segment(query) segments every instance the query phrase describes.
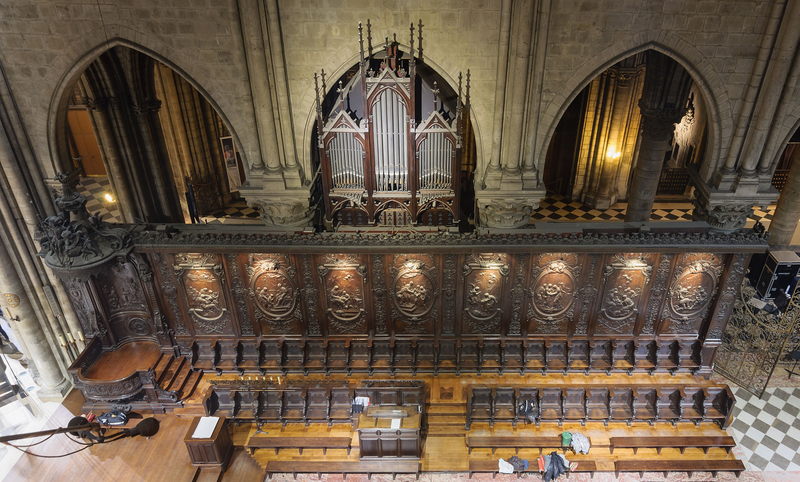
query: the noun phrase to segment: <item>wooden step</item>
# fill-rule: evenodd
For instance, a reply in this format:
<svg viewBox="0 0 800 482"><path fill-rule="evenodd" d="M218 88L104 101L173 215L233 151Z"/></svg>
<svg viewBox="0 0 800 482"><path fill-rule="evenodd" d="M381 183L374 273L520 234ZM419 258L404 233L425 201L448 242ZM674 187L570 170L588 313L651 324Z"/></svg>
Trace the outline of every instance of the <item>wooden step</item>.
<svg viewBox="0 0 800 482"><path fill-rule="evenodd" d="M182 389L180 390L179 397L180 400L185 400L190 398L199 384L203 374L202 370L189 369L191 370L183 385Z"/></svg>
<svg viewBox="0 0 800 482"><path fill-rule="evenodd" d="M190 406L179 407L174 409L173 412L177 417L182 418L188 418L201 417L206 416L205 410L203 406L199 404L188 405Z"/></svg>
<svg viewBox="0 0 800 482"><path fill-rule="evenodd" d="M178 373L179 373L186 361L185 357L181 357L176 359L173 356L173 360L168 368L164 373L159 381L159 385L163 388L169 390L169 387L172 383Z"/></svg>
<svg viewBox="0 0 800 482"><path fill-rule="evenodd" d="M432 405L426 408L426 413L429 415L459 415L466 416L466 404L450 405L435 404L437 405Z"/></svg>
<svg viewBox="0 0 800 482"><path fill-rule="evenodd" d="M165 374L169 369L172 365L174 360L174 356L168 355L161 353L160 357L155 365L154 370L156 376L155 379L157 383L161 386L164 380L163 379Z"/></svg>
<svg viewBox="0 0 800 482"><path fill-rule="evenodd" d="M223 474L220 468L212 467L206 467L204 468L198 467L192 480L192 482L217 482L221 479Z"/></svg>
<svg viewBox="0 0 800 482"><path fill-rule="evenodd" d="M191 369L186 362L185 357L181 357L181 361L179 363L179 369L173 375L170 382L165 386L167 390L172 391L180 391L189 375L192 373Z"/></svg>
<svg viewBox="0 0 800 482"><path fill-rule="evenodd" d="M429 425L459 425L463 426L466 421L465 415L447 415L429 414L427 420Z"/></svg>

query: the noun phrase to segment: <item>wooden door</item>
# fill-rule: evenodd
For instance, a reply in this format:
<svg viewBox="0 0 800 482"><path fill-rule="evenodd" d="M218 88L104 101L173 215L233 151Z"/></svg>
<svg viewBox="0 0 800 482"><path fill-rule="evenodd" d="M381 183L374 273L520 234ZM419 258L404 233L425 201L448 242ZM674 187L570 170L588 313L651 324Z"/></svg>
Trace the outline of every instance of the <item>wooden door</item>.
<svg viewBox="0 0 800 482"><path fill-rule="evenodd" d="M86 176L106 176L106 171L100 153L99 146L90 122L88 111L84 109L72 109L68 111L68 124L74 140L77 151L77 155L81 157Z"/></svg>

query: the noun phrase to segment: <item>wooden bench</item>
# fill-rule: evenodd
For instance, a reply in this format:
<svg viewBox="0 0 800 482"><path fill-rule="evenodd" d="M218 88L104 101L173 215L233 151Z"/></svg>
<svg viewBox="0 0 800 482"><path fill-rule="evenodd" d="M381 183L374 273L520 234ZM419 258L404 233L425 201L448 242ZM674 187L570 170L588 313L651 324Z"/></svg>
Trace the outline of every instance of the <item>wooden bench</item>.
<svg viewBox="0 0 800 482"><path fill-rule="evenodd" d="M742 461L734 459L735 460L621 460L616 462L616 475L618 479L620 472L638 472L641 478L644 472L662 472L667 479L667 472L687 472L691 478L692 472L710 472L712 477L716 477L717 472L722 471L734 472L737 477L746 469Z"/></svg>
<svg viewBox="0 0 800 482"><path fill-rule="evenodd" d="M512 437L495 436L491 437L469 437L465 440L470 454L473 448L491 448L494 455L496 448L514 448L516 453L519 453L520 448L538 448L540 455L544 448L559 448L566 452L567 448L561 446L561 436L541 437Z"/></svg>
<svg viewBox="0 0 800 482"><path fill-rule="evenodd" d="M472 473L492 473L493 480L499 470L498 461L475 461L471 460L469 463L469 478L472 478ZM578 465L574 473L589 473L592 478L596 469L596 462L591 460L581 461L570 460L573 462L577 462ZM515 472L518 478L522 475L529 473L534 473L538 474L538 466L536 466L536 460L529 460L530 470L522 472Z"/></svg>
<svg viewBox="0 0 800 482"><path fill-rule="evenodd" d="M707 455L709 449L717 447L722 448L730 455L731 450L736 444L735 440L729 436L690 436L686 437L664 436L658 437L610 437L610 450L613 455L614 448L632 448L636 455L638 448L655 448L660 456L662 448L679 448L683 455L686 448L691 447L702 448Z"/></svg>
<svg viewBox="0 0 800 482"><path fill-rule="evenodd" d="M372 474L392 474L394 479L398 473L405 474L416 474L419 478L420 466L419 460L399 460L395 459L388 461L337 462L278 461L268 461L266 468L267 480L275 473L291 473L296 480L297 473L316 473L319 479L321 474L326 473L342 474L343 478L346 479L347 474L366 474L370 479Z"/></svg>
<svg viewBox="0 0 800 482"><path fill-rule="evenodd" d="M351 445L351 437L252 437L246 442L246 447L252 456L257 449L274 449L276 456L280 449L298 449L301 455L304 449L322 449L324 455L328 449L346 449L349 456Z"/></svg>

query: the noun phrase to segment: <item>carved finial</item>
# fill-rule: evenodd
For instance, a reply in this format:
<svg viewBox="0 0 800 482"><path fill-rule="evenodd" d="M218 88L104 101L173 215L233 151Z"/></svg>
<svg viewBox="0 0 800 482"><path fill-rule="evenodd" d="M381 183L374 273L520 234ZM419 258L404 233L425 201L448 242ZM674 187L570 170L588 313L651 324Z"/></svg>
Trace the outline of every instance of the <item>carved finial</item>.
<svg viewBox="0 0 800 482"><path fill-rule="evenodd" d="M423 24L421 19L420 18L418 25L418 56L421 60L423 56L422 37L422 29L424 25Z"/></svg>
<svg viewBox="0 0 800 482"><path fill-rule="evenodd" d="M372 41L371 32L371 26L370 19L368 19L367 24L367 32L368 50L368 54L371 59L373 51L372 48L372 44L371 39Z"/></svg>
<svg viewBox="0 0 800 482"><path fill-rule="evenodd" d="M344 110L344 101L343 94L345 90L343 86L341 79L338 83L338 87L337 92L339 94L340 100L340 110Z"/></svg>
<svg viewBox="0 0 800 482"><path fill-rule="evenodd" d="M363 29L362 24L363 23L359 22L358 27L359 33L360 55L360 63L363 67L364 61L364 56L363 35Z"/></svg>
<svg viewBox="0 0 800 482"><path fill-rule="evenodd" d="M432 92L434 96L434 111L438 111L437 106L438 99L438 95L440 91L438 88L438 82L434 80L434 85L432 91Z"/></svg>
<svg viewBox="0 0 800 482"><path fill-rule="evenodd" d="M456 115L457 117L461 115L462 105L462 74L463 73L459 72L458 83L458 89L457 104Z"/></svg>
<svg viewBox="0 0 800 482"><path fill-rule="evenodd" d="M468 107L470 104L470 69L467 70L466 79L466 86L465 103Z"/></svg>
<svg viewBox="0 0 800 482"><path fill-rule="evenodd" d="M410 50L412 61L414 57L414 25L412 22L410 25Z"/></svg>
<svg viewBox="0 0 800 482"><path fill-rule="evenodd" d="M327 91L325 79L326 75L323 68L321 71L322 96L324 98L325 94L326 96Z"/></svg>
<svg viewBox="0 0 800 482"><path fill-rule="evenodd" d="M319 113L321 109L319 91L318 75L317 72L314 72L315 94L316 100L316 104L317 112Z"/></svg>

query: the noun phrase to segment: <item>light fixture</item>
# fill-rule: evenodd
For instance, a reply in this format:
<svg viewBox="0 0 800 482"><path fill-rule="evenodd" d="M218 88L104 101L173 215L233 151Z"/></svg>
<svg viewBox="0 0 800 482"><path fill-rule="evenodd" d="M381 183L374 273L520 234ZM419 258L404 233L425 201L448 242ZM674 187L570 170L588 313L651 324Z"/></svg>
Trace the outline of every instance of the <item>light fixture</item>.
<svg viewBox="0 0 800 482"><path fill-rule="evenodd" d="M104 196L105 200L109 203L113 203L114 201L112 196L110 193L106 193Z"/></svg>
<svg viewBox="0 0 800 482"><path fill-rule="evenodd" d="M612 159L617 159L621 156L621 152L615 150L615 147L611 146L613 147L610 147L607 153L607 156Z"/></svg>

